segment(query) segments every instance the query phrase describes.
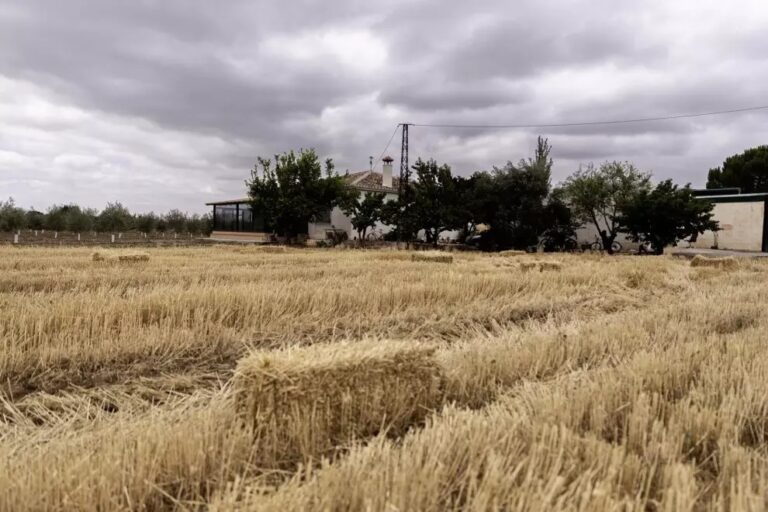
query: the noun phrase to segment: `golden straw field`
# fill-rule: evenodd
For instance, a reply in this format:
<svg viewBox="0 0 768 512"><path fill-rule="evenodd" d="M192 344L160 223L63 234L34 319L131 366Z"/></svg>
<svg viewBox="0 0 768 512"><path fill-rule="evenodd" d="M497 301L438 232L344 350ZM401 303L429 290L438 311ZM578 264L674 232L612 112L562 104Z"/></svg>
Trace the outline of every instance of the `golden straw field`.
<svg viewBox="0 0 768 512"><path fill-rule="evenodd" d="M768 263L748 260L696 266L670 257L450 253L414 256L408 251L313 250L227 246L142 249L142 253L65 248L5 248L0 255L0 511L212 510L217 511L375 511L514 510L633 511L766 510L768 497Z"/></svg>

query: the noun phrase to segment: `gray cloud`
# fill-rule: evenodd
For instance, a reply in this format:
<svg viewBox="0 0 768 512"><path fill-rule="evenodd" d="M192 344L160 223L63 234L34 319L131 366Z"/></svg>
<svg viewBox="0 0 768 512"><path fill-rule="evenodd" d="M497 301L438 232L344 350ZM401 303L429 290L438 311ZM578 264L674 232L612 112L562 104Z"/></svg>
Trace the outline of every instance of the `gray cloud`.
<svg viewBox="0 0 768 512"><path fill-rule="evenodd" d="M465 124L510 124L633 118L721 109L767 103L762 89L768 74L764 37L768 9L761 0L744 0L736 10L713 0L618 2L607 0L488 0L472 3L438 0L252 2L244 0L215 3L204 0L109 2L37 0L0 0L0 194L14 196L23 204L43 207L55 202L76 201L99 208L108 200L119 200L136 209L203 211L206 199L240 195L255 157L306 146L335 158L338 170L366 168L369 155L378 156L398 122ZM564 177L583 162L626 158L658 175L702 185L708 168L719 164L726 156L767 140L765 113L660 122L535 130L458 130L413 128L413 156L436 157L464 174L530 155L538 132L548 136L555 147L556 178ZM387 151L397 157L398 137Z"/></svg>

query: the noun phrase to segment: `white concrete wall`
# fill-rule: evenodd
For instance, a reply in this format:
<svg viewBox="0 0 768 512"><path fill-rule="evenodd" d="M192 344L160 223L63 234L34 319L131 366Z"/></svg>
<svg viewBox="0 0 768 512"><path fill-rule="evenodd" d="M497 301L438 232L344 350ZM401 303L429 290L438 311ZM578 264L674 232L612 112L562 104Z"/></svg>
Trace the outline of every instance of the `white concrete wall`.
<svg viewBox="0 0 768 512"><path fill-rule="evenodd" d="M720 229L717 233L708 231L698 236L697 241L689 245L692 247L709 249L715 246L720 249L755 251L762 251L764 208L764 202L760 201L754 202L715 203L713 208L714 220L719 221ZM683 242L682 246L689 246Z"/></svg>

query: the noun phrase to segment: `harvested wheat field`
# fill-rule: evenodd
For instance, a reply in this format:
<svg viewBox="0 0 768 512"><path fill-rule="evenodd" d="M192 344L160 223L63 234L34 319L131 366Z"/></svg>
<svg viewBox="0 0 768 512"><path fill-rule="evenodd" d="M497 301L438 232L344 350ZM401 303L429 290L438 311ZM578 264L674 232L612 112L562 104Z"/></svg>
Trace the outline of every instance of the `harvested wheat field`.
<svg viewBox="0 0 768 512"><path fill-rule="evenodd" d="M289 249L262 251L223 247L155 248L122 260L118 251L96 261L88 248L0 248L0 459L0 511L216 510L227 511L659 510L765 510L768 501L768 264L757 262L699 267L667 257L636 257L452 254L452 263L412 258L409 252Z"/></svg>

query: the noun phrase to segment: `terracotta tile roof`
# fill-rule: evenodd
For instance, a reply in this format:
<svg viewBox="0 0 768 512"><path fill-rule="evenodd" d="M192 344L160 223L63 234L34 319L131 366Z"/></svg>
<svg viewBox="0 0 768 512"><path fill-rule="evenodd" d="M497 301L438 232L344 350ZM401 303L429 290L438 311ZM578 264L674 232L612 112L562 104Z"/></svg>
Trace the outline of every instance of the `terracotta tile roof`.
<svg viewBox="0 0 768 512"><path fill-rule="evenodd" d="M399 178L395 176L392 177L392 187L383 187L382 182L383 174L371 171L361 171L344 175L343 178L348 185L359 190L377 192L398 193L398 188Z"/></svg>

